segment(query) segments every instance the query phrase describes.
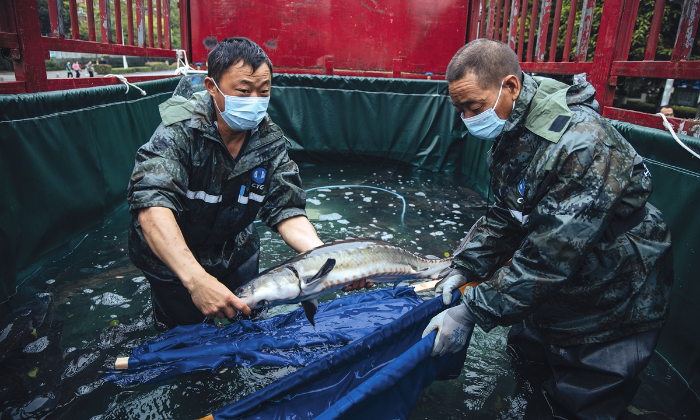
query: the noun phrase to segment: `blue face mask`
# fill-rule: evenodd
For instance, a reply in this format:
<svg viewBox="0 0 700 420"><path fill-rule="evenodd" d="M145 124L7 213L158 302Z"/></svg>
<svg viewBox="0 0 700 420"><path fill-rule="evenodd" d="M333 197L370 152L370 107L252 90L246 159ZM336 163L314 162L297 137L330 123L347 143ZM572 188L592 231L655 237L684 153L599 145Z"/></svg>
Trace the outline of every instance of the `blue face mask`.
<svg viewBox="0 0 700 420"><path fill-rule="evenodd" d="M233 130L244 131L256 128L265 116L270 97L244 97L232 96L223 94L214 81L216 88L225 97L225 108L223 113L219 108L214 99L214 103L224 120Z"/></svg>
<svg viewBox="0 0 700 420"><path fill-rule="evenodd" d="M496 137L501 133L507 120L500 119L495 112L495 108L498 103L502 92L503 83L502 81L497 100L493 107L479 114L469 118L464 118L463 112L461 117L465 125L470 133L479 138L485 140L495 141ZM512 105L514 110L515 101Z"/></svg>

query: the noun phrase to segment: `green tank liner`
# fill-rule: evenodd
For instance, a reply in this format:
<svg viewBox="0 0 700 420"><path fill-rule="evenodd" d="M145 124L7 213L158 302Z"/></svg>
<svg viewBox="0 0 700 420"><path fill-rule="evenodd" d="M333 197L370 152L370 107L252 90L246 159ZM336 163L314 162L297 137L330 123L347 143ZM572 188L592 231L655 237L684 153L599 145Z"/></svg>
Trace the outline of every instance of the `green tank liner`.
<svg viewBox="0 0 700 420"><path fill-rule="evenodd" d="M136 149L148 139L160 121L157 105L169 98L180 78L137 84L149 93L145 97L133 88L126 95L124 86L115 86L36 94L0 96L0 191L4 200L0 210L0 302L6 301L36 268L69 252L86 231L102 221L124 201ZM445 81L435 81L296 75L275 75L269 113L287 136L291 153L299 162L310 159L379 164L402 164L429 171L459 171L463 176L465 186L487 196L489 178L485 158L491 143L470 137L451 104ZM699 259L694 257L700 235L700 218L696 215L700 202L700 162L680 147L668 132L613 121L614 125L644 158L653 178L655 189L650 202L661 210L673 233L675 280L669 321L664 330L657 350L689 383L688 392L700 393L700 304ZM700 140L686 136L678 136L691 147L700 148Z"/></svg>

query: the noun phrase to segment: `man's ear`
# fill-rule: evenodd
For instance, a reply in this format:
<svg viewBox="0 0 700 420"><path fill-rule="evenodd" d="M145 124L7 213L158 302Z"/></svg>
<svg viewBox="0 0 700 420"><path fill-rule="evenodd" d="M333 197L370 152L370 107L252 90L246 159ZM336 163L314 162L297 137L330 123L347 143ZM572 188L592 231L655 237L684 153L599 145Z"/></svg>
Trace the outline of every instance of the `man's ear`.
<svg viewBox="0 0 700 420"><path fill-rule="evenodd" d="M204 82L206 90L210 93L211 96L215 98L217 90L216 86L212 78L210 77L205 77Z"/></svg>
<svg viewBox="0 0 700 420"><path fill-rule="evenodd" d="M503 86L504 86L504 92L511 97L512 101L515 101L519 96L520 92L522 88L522 85L518 77L514 75L510 75L505 78Z"/></svg>

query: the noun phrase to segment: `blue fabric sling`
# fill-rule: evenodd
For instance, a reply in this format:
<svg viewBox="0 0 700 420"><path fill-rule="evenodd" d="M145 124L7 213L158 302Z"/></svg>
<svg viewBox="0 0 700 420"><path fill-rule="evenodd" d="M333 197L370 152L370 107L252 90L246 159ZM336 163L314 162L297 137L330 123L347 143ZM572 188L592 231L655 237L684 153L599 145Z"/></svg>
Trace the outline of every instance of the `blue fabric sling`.
<svg viewBox="0 0 700 420"><path fill-rule="evenodd" d="M444 309L441 297L424 302L410 287L397 287L344 296L319 305L315 330L307 321L301 309L258 322L242 321L220 327L204 324L176 328L136 348L130 358L128 371L113 371L105 378L120 384L146 383L163 380L181 373L203 370L213 370L227 366L306 366L212 414L217 420L230 419L313 418L331 419L354 418L371 413L374 419L404 418L408 416L422 389L436 379L454 378L460 374L467 348L456 354L437 358L429 357L435 333L421 339L422 331L432 317Z"/></svg>

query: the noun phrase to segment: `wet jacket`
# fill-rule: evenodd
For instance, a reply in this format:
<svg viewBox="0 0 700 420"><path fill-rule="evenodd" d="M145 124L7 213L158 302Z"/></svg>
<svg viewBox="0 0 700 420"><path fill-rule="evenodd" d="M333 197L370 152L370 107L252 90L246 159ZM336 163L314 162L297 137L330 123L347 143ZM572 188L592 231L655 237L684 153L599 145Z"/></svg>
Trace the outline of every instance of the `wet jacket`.
<svg viewBox="0 0 700 420"><path fill-rule="evenodd" d="M545 341L562 346L609 341L636 333L661 328L668 315L670 294L673 282L670 232L659 211L646 203L652 191L651 177L641 158L626 140L599 114L593 86L586 83L570 86L549 79L524 76L523 88L504 130L492 147L487 157L495 203L472 229L458 249L454 264L465 268L473 278L483 279L494 273L493 278L475 288L467 288L463 300L486 332L499 324L506 326L525 320L539 331ZM611 234L611 225L618 226L633 218L639 222ZM510 266L502 267L511 258Z"/></svg>
<svg viewBox="0 0 700 420"><path fill-rule="evenodd" d="M256 216L273 229L280 222L288 218L305 214L305 192L302 187L297 165L287 156L285 136L267 115L256 129L251 130L236 159L232 157L219 135L211 96L206 92L198 92L189 100L176 96L160 105L162 121L148 143L139 148L128 188L129 209L133 216L129 231L129 252L132 262L141 269L160 276L176 277L153 253L146 241L137 218L138 210L149 207L164 207L172 210L186 242L197 260L209 274L220 279L231 274L260 248L259 238L253 224Z"/></svg>

